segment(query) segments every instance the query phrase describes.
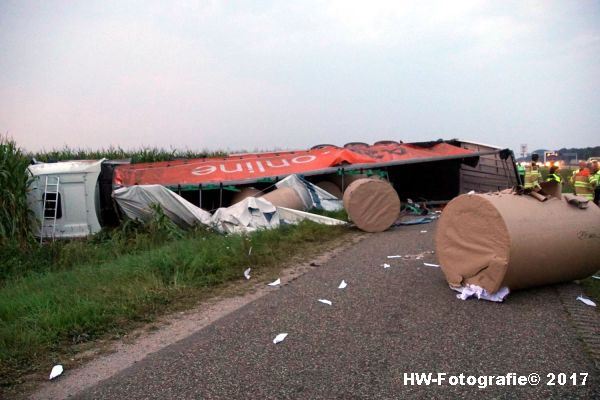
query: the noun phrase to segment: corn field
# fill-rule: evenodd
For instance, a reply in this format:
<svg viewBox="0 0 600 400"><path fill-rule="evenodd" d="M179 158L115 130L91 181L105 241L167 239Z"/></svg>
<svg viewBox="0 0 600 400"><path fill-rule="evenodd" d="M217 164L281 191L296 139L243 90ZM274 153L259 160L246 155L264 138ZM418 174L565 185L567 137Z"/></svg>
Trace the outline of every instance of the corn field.
<svg viewBox="0 0 600 400"><path fill-rule="evenodd" d="M131 150L126 150L119 147L109 147L105 149L95 150L84 149L78 148L74 149L67 147L62 148L62 149L33 153L28 156L40 162L50 162L72 160L96 160L104 158L115 160L120 160L124 159L131 160L131 163L160 162L158 161L172 161L178 159L192 159L210 157L219 157L227 154L224 152L218 152L183 150L183 151L174 149L168 150L157 148L142 148Z"/></svg>
<svg viewBox="0 0 600 400"><path fill-rule="evenodd" d="M30 227L29 212L27 205L26 196L30 179L26 173L26 169L29 163L29 159L17 146L14 140L0 135L0 247L9 243L17 244L23 246L30 242L33 237Z"/></svg>

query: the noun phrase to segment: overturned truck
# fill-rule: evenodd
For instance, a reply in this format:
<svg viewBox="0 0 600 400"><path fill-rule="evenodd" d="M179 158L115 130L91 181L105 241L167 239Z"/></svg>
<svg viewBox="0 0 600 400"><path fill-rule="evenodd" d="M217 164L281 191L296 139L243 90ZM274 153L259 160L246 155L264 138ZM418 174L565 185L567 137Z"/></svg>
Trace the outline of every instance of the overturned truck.
<svg viewBox="0 0 600 400"><path fill-rule="evenodd" d="M159 184L202 211L192 211L198 215L205 211L209 214L220 208L230 206L249 196L264 195L270 201L282 194L282 180L294 174L308 184L309 192L321 190L330 196L311 195L311 200L290 208L300 209L341 197L350 184L359 178L374 177L387 180L400 198L436 204L447 202L460 194L471 191L484 192L501 190L519 184L513 155L510 150L461 140L440 140L431 142L407 143L391 141L380 141L371 145L364 143L349 143L341 147L333 145L316 145L311 150L234 154L224 157L135 164L124 161L99 160L33 164L27 169L33 178L28 200L38 224L37 234L41 238L81 237L98 232L102 226L117 225L124 211L115 201L115 191L126 192L126 188Z"/></svg>

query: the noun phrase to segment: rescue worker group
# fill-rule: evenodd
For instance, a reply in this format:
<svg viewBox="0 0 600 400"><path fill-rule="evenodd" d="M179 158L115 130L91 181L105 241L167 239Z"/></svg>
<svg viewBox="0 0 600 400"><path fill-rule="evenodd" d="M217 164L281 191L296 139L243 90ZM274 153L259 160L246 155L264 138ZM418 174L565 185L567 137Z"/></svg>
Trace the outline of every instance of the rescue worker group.
<svg viewBox="0 0 600 400"><path fill-rule="evenodd" d="M592 160L588 162L584 161L579 161L578 168L573 171L569 181L573 186L575 194L595 203L600 206L600 170L597 160ZM542 179L538 163L539 157L535 152L531 157L531 162L524 166L518 165L519 174L523 183L523 187L526 192L535 191L539 191L541 188L539 183ZM554 182L562 184L563 180L559 172L559 166L553 164L549 169L545 182Z"/></svg>

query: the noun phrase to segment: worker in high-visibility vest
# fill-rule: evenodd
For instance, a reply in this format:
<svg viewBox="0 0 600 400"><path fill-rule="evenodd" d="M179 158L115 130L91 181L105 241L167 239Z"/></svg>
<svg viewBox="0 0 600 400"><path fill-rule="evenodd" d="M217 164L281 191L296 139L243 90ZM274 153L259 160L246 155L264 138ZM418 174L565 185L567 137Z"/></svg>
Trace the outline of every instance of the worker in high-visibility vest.
<svg viewBox="0 0 600 400"><path fill-rule="evenodd" d="M562 183L562 177L558 174L559 167L555 165L553 165L550 169L548 175L546 179L546 182L551 182Z"/></svg>
<svg viewBox="0 0 600 400"><path fill-rule="evenodd" d="M584 176L585 174L585 170L587 169L587 165L586 161L582 160L580 160L578 164L578 169L573 170L572 175L569 180L572 185L574 185L575 180L575 176L583 174ZM588 170L588 174L589 176L589 172Z"/></svg>
<svg viewBox="0 0 600 400"><path fill-rule="evenodd" d="M539 159L539 155L533 152L532 157L532 161L529 165L525 166L525 172L523 189L530 191L536 191L541 189L539 182L541 178L541 175L538 168L537 163Z"/></svg>
<svg viewBox="0 0 600 400"><path fill-rule="evenodd" d="M589 179L590 186L594 192L594 196L593 200L595 204L600 206L600 168L598 162L594 160L592 163L592 174Z"/></svg>
<svg viewBox="0 0 600 400"><path fill-rule="evenodd" d="M517 163L516 165L518 174L520 179L519 179L521 184L525 183L524 182L525 171L525 167L521 164L523 163Z"/></svg>
<svg viewBox="0 0 600 400"><path fill-rule="evenodd" d="M576 171L572 177L572 182L574 187L575 195L583 197L593 202L594 195L594 191L590 183L590 170L588 167L586 162L580 162L580 168Z"/></svg>

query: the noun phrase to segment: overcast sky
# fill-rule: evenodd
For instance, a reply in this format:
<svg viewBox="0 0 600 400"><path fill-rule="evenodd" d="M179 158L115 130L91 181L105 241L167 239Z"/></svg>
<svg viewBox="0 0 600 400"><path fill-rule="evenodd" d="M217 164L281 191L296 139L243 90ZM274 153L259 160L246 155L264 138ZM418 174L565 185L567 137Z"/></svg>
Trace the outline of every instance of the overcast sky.
<svg viewBox="0 0 600 400"><path fill-rule="evenodd" d="M596 0L490 1L311 0L297 1L63 1L0 1L0 133L7 133L28 150L50 149L64 146L94 148L113 146L128 148L148 146L183 149L239 150L310 147L320 143L373 142L382 139L412 141L458 138L509 147L518 152L520 143L528 143L529 149L600 146L600 2Z"/></svg>

